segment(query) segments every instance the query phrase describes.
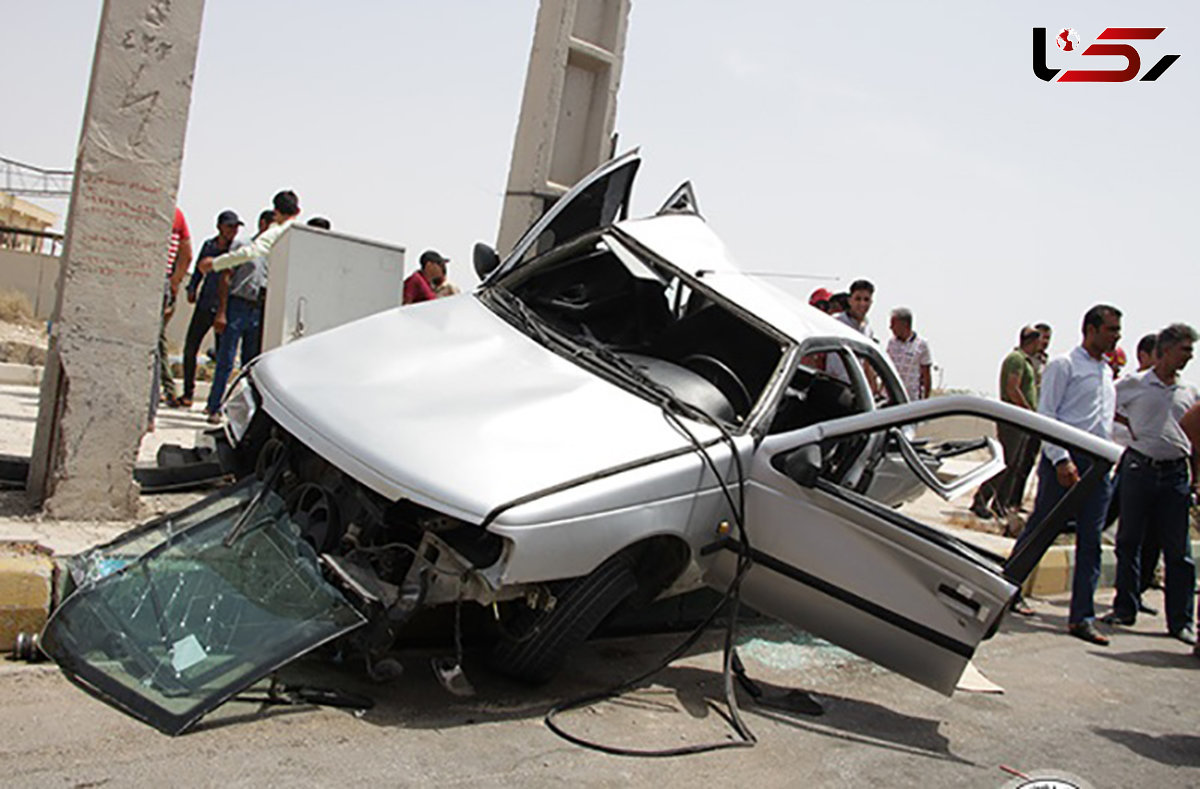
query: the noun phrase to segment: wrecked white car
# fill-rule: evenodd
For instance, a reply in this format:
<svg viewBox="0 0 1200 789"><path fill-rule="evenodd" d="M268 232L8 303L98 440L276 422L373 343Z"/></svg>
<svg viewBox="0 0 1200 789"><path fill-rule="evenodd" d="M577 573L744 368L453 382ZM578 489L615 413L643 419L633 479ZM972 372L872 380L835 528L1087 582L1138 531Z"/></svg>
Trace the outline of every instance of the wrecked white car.
<svg viewBox="0 0 1200 789"><path fill-rule="evenodd" d="M891 364L877 346L824 314L744 276L699 214L686 184L651 218L624 217L639 157L630 154L607 163L560 199L502 262L488 249L476 250L482 285L472 294L392 310L290 344L261 357L232 389L225 408L240 484L180 513L148 525L73 563L77 590L54 612L41 644L69 675L97 695L164 731L178 733L221 702L307 650L345 635L376 668L422 608L449 604L485 607L499 634L490 657L496 669L523 680L544 681L613 611L709 585L723 592L737 578L742 601L947 694L1077 500L1072 493L1021 553L1004 563L922 522L904 506L929 488L949 499L999 468L993 423L1004 422L1097 458L1082 490L1119 458L1117 447L1052 421L990 400L957 395L908 404Z"/></svg>

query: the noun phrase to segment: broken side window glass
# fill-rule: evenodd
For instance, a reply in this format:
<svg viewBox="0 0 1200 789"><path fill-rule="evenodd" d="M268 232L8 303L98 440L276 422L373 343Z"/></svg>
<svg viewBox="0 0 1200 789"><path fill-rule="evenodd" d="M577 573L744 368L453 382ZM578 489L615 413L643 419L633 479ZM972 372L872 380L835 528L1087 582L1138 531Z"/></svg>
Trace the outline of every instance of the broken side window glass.
<svg viewBox="0 0 1200 789"><path fill-rule="evenodd" d="M227 533L261 482L228 490L188 511L187 517L139 531L105 548L99 559L111 563L107 573L81 586L53 613L42 639L43 649L75 680L108 703L171 735L184 731L206 713L289 661L363 624L366 620L321 576L316 555L287 516L283 499L269 492L234 544L224 545ZM149 551L139 557L130 555L149 544Z"/></svg>

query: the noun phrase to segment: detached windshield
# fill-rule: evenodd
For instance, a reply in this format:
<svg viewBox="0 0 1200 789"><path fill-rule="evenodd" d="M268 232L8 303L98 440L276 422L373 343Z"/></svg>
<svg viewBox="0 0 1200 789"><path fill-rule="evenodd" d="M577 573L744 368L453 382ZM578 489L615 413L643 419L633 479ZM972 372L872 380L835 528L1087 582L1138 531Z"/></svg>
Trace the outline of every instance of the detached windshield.
<svg viewBox="0 0 1200 789"><path fill-rule="evenodd" d="M744 422L763 393L782 356L783 344L692 288L670 269L639 257L613 237L606 235L575 244L565 253L559 251L512 273L485 292L487 300L531 337L572 359L608 368L619 380L625 372L630 388L654 400L654 389L665 388L678 400L734 427ZM638 386L638 381L652 383L649 389Z"/></svg>
<svg viewBox="0 0 1200 789"><path fill-rule="evenodd" d="M365 620L320 574L316 556L288 517L280 497L267 492L232 545L225 546L226 535L262 485L255 481L221 493L171 519L158 522L81 559L71 570L81 586L55 611L45 631L42 647L64 670L105 701L170 734L180 733L209 711L293 658L362 624Z"/></svg>

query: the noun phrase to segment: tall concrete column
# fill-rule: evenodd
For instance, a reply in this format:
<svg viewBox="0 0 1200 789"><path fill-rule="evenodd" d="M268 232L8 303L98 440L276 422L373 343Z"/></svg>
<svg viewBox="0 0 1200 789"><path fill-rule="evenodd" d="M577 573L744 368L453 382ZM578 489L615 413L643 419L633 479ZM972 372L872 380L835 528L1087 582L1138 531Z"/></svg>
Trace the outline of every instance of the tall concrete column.
<svg viewBox="0 0 1200 789"><path fill-rule="evenodd" d="M61 269L28 487L50 515L73 518L123 518L137 513L137 489L132 477L137 451L146 428L167 261L204 0L104 0L77 159Z"/></svg>
<svg viewBox="0 0 1200 789"><path fill-rule="evenodd" d="M613 132L631 0L542 0L538 15L496 248L502 255L508 252L528 227L575 182L613 155Z"/></svg>

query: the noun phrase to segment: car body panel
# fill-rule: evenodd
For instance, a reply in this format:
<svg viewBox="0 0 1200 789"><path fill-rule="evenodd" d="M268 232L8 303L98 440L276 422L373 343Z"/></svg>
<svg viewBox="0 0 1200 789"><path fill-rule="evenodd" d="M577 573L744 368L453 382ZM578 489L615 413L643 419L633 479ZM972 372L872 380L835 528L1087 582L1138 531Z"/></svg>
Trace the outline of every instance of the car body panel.
<svg viewBox="0 0 1200 789"><path fill-rule="evenodd" d="M780 463L789 453L830 440L893 430L898 432L923 420L945 415L966 414L1012 423L1092 453L1111 463L1120 457L1115 445L1034 413L1003 404L965 396L949 396L849 416L765 439L755 455L746 489L746 539L754 561L741 585L742 598L751 606L808 630L949 696L980 641L992 631L1018 586L1004 576L1003 568L947 536L849 488L823 479L806 483L788 477ZM728 543L707 571L709 584L721 590L734 578L740 544ZM980 471L996 466L994 457Z"/></svg>
<svg viewBox="0 0 1200 789"><path fill-rule="evenodd" d="M694 560L702 547L713 539L717 525L730 517L719 483L697 451L691 450L533 499L500 514L488 529L512 542L511 558L503 570L505 583L527 583L586 574L606 558L633 544L653 537L672 536L687 544ZM720 442L704 448L726 481L734 475L730 446ZM743 436L733 440L745 461L753 452L753 437Z"/></svg>
<svg viewBox="0 0 1200 789"><path fill-rule="evenodd" d="M661 409L545 348L490 311L472 295L390 310L285 346L263 357L252 372L268 413L297 438L356 479L390 499L408 498L471 522L480 523L495 507L524 495L603 470L688 446L686 440L662 418ZM714 429L698 424L694 428L704 440L716 436Z"/></svg>

